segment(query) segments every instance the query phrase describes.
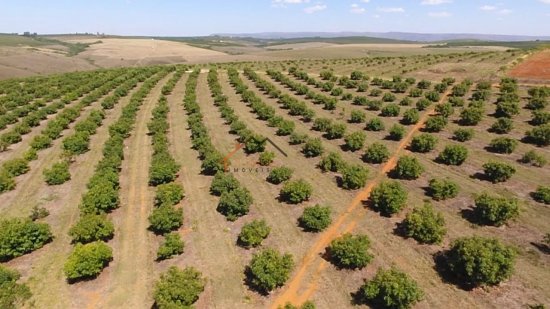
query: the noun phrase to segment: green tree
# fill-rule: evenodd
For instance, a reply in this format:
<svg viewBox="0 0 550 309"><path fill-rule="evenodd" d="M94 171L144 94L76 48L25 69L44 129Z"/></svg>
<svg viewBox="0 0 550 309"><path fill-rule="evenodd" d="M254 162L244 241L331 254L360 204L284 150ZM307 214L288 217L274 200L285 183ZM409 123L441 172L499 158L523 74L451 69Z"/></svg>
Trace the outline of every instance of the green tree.
<svg viewBox="0 0 550 309"><path fill-rule="evenodd" d="M157 234L166 234L181 227L183 223L183 210L180 208L175 208L174 206L164 205L165 206L156 207L152 212L148 219L150 224L150 229Z"/></svg>
<svg viewBox="0 0 550 309"><path fill-rule="evenodd" d="M419 114L418 110L414 108L410 108L412 109L407 110L403 115L402 123L406 125L410 125L418 123L420 117Z"/></svg>
<svg viewBox="0 0 550 309"><path fill-rule="evenodd" d="M364 111L358 110L353 110L351 113L351 115L349 121L351 123L362 123L366 121L366 114Z"/></svg>
<svg viewBox="0 0 550 309"><path fill-rule="evenodd" d="M210 189L210 193L217 196L221 196L223 193L231 191L240 187L240 184L233 174L219 171L214 177L211 183Z"/></svg>
<svg viewBox="0 0 550 309"><path fill-rule="evenodd" d="M289 203L296 204L300 203L309 199L313 191L313 187L309 183L302 179L298 179L298 180L286 182L280 192L281 199Z"/></svg>
<svg viewBox="0 0 550 309"><path fill-rule="evenodd" d="M0 265L0 308L9 309L15 309L21 307L32 295L30 290L27 285L17 283L21 276L17 271L9 269L7 267Z"/></svg>
<svg viewBox="0 0 550 309"><path fill-rule="evenodd" d="M217 207L217 211L226 216L227 220L231 221L235 221L239 217L246 215L249 211L250 207L253 203L253 199L249 191L246 188L240 187L231 191L222 193Z"/></svg>
<svg viewBox="0 0 550 309"><path fill-rule="evenodd" d="M104 180L99 181L89 188L89 190L84 194L82 198L82 202L80 208L83 214L88 214L95 213L93 214L105 213L115 209L119 206L119 199L118 190L114 188L113 184L107 180L103 179Z"/></svg>
<svg viewBox="0 0 550 309"><path fill-rule="evenodd" d="M15 189L16 183L14 177L5 171L4 170L0 170L0 193L6 192Z"/></svg>
<svg viewBox="0 0 550 309"><path fill-rule="evenodd" d="M197 301L201 293L204 291L206 280L199 271L192 267L188 267L184 269L180 269L175 266L171 266L165 273L161 274L160 278L155 284L153 295L156 307L160 309L187 308L192 308L193 303Z"/></svg>
<svg viewBox="0 0 550 309"><path fill-rule="evenodd" d="M302 215L299 219L299 223L304 229L308 231L317 232L321 231L325 229L330 225L332 221L331 216L331 210L330 206L324 206L317 204L314 206L305 208Z"/></svg>
<svg viewBox="0 0 550 309"><path fill-rule="evenodd" d="M398 212L403 208L404 208L407 200L407 192L398 181L386 181L381 183L376 187L373 190L370 196L370 200L373 208L378 211L385 216L390 216Z"/></svg>
<svg viewBox="0 0 550 309"><path fill-rule="evenodd" d="M439 132L443 130L447 124L448 120L444 117L440 115L436 116L429 117L425 124L424 129L425 131L430 132Z"/></svg>
<svg viewBox="0 0 550 309"><path fill-rule="evenodd" d="M101 241L84 244L77 244L64 265L64 271L65 275L70 282L73 282L82 279L94 278L101 273L101 272L109 263L113 259L112 250L108 245Z"/></svg>
<svg viewBox="0 0 550 309"><path fill-rule="evenodd" d="M457 184L448 179L434 179L429 180L429 186L428 193L433 199L438 201L453 198L458 195L459 187Z"/></svg>
<svg viewBox="0 0 550 309"><path fill-rule="evenodd" d="M410 147L412 152L426 153L434 149L437 144L438 140L434 135L426 133L423 133L419 135L414 137L413 136Z"/></svg>
<svg viewBox="0 0 550 309"><path fill-rule="evenodd" d="M392 171L393 176L400 179L412 180L417 179L424 171L424 167L420 163L416 157L408 156L403 156L399 158L395 167Z"/></svg>
<svg viewBox="0 0 550 309"><path fill-rule="evenodd" d="M440 115L443 117L447 118L453 115L454 111L453 105L450 103L440 103L442 104L437 104L435 107L435 111Z"/></svg>
<svg viewBox="0 0 550 309"><path fill-rule="evenodd" d="M456 166L460 165L465 161L468 156L468 152L467 148L461 145L447 145L443 151L438 155L437 160L438 161L447 165L456 165Z"/></svg>
<svg viewBox="0 0 550 309"><path fill-rule="evenodd" d="M356 151L362 149L364 145L366 137L365 133L361 131L357 131L346 136L345 139L345 144L348 149L352 151Z"/></svg>
<svg viewBox="0 0 550 309"><path fill-rule="evenodd" d="M505 134L510 132L513 128L513 122L514 121L509 118L508 118L500 117L502 118L498 118L496 122L491 125L490 130L492 132L499 134Z"/></svg>
<svg viewBox="0 0 550 309"><path fill-rule="evenodd" d="M385 145L377 142L376 142L367 147L367 148L364 155L363 156L363 160L368 163L379 164L385 162L389 159L390 154L389 151Z"/></svg>
<svg viewBox="0 0 550 309"><path fill-rule="evenodd" d="M178 183L168 183L157 186L155 197L155 205L157 206L168 205L172 206L177 204L185 197L183 186Z"/></svg>
<svg viewBox="0 0 550 309"><path fill-rule="evenodd" d="M291 168L285 167L277 167L273 169L272 169L268 176L267 177L267 181L273 184L279 184L290 179L292 177L293 171Z"/></svg>
<svg viewBox="0 0 550 309"><path fill-rule="evenodd" d="M465 142L470 140L473 138L474 134L474 130L472 129L466 129L462 128L454 131L454 133L453 138L457 141L461 142Z"/></svg>
<svg viewBox="0 0 550 309"><path fill-rule="evenodd" d="M510 138L504 137L501 137L493 139L490 143L489 146L492 152L509 154L511 153L515 150L518 144L519 143L515 140Z"/></svg>
<svg viewBox="0 0 550 309"><path fill-rule="evenodd" d="M516 170L514 167L506 163L502 162L490 161L490 162L483 164L484 174L491 182L495 183L504 182L511 178L515 174Z"/></svg>
<svg viewBox="0 0 550 309"><path fill-rule="evenodd" d="M14 219L4 219L0 220L0 261L4 262L31 252L41 248L53 239L53 236L49 225L45 223L39 223L26 219L12 218Z"/></svg>
<svg viewBox="0 0 550 309"><path fill-rule="evenodd" d="M531 130L526 132L526 139L527 141L535 144L541 146L546 146L550 145L550 123L546 123L548 124L541 125L536 127Z"/></svg>
<svg viewBox="0 0 550 309"><path fill-rule="evenodd" d="M367 122L366 126L366 130L371 131L382 131L385 129L385 125L384 124L380 118L374 117L376 118L373 118L369 121Z"/></svg>
<svg viewBox="0 0 550 309"><path fill-rule="evenodd" d="M345 134L347 129L346 124L342 123L333 123L328 129L325 134L326 139L337 139L342 138Z"/></svg>
<svg viewBox="0 0 550 309"><path fill-rule="evenodd" d="M370 241L367 235L354 235L347 233L333 240L328 247L328 251L332 262L339 267L352 269L363 268L369 264L373 257L369 252L370 246Z"/></svg>
<svg viewBox="0 0 550 309"><path fill-rule="evenodd" d="M379 269L374 277L371 281L365 282L358 292L359 297L363 299L366 303L371 303L381 308L400 309L406 309L410 308L416 303L423 299L424 293L415 281L406 274L393 267L387 270Z"/></svg>
<svg viewBox="0 0 550 309"><path fill-rule="evenodd" d="M381 111L380 115L384 117L395 117L399 116L400 110L400 106L396 104L392 103L393 104L388 104L381 109Z"/></svg>
<svg viewBox="0 0 550 309"><path fill-rule="evenodd" d="M388 138L395 141L399 141L404 138L405 133L405 129L402 125L398 124L395 124L390 128Z"/></svg>
<svg viewBox="0 0 550 309"><path fill-rule="evenodd" d="M65 153L71 156L83 154L89 150L89 144L90 140L89 133L85 132L78 132L73 135L69 136L63 140L63 143L62 147Z"/></svg>
<svg viewBox="0 0 550 309"><path fill-rule="evenodd" d="M325 155L319 163L319 168L324 172L333 171L331 172L336 172L341 171L344 167L345 169L346 165L339 152L330 152L326 157Z"/></svg>
<svg viewBox="0 0 550 309"><path fill-rule="evenodd" d="M484 238L475 236L471 237L459 238L452 243L451 248L446 254L446 258L449 270L462 282L472 286L496 285L510 277L513 271L516 254L514 249L503 244L495 238Z"/></svg>
<svg viewBox="0 0 550 309"><path fill-rule="evenodd" d="M265 151L261 153L259 157L259 164L262 166L266 166L270 165L273 161L275 157L275 152Z"/></svg>
<svg viewBox="0 0 550 309"><path fill-rule="evenodd" d="M477 125L483 119L484 115L484 111L482 108L474 107L470 107L463 109L460 115L460 122L462 125L473 126Z"/></svg>
<svg viewBox="0 0 550 309"><path fill-rule="evenodd" d="M271 230L271 229L268 225L265 220L255 220L248 223L243 226L239 235L238 238L239 243L246 248L256 247L260 245L265 238L267 238Z"/></svg>
<svg viewBox="0 0 550 309"><path fill-rule="evenodd" d="M168 259L172 257L183 253L185 244L178 233L173 232L165 235L165 240L159 247L157 253L157 261Z"/></svg>
<svg viewBox="0 0 550 309"><path fill-rule="evenodd" d="M149 171L149 184L153 186L157 186L161 184L169 183L175 180L179 171L181 166L176 162L174 158L170 156L167 152L163 152L153 155L152 159L151 164Z"/></svg>
<svg viewBox="0 0 550 309"><path fill-rule="evenodd" d="M546 165L547 161L545 157L543 155L539 154L533 150L531 150L524 154L520 160L521 163L530 164L537 167L542 167Z"/></svg>
<svg viewBox="0 0 550 309"><path fill-rule="evenodd" d="M550 186L538 186L535 192L532 193L532 196L535 201L546 204L550 204Z"/></svg>
<svg viewBox="0 0 550 309"><path fill-rule="evenodd" d="M365 186L368 177L368 173L369 173L368 169L360 165L351 165L345 167L342 171L342 187L345 189L353 190L361 188Z"/></svg>
<svg viewBox="0 0 550 309"><path fill-rule="evenodd" d="M476 217L481 223L490 225L499 226L503 225L509 220L519 216L519 207L517 199L511 199L500 197L491 196L485 192L475 197L475 202L474 213Z"/></svg>
<svg viewBox="0 0 550 309"><path fill-rule="evenodd" d="M294 266L292 255L288 254L282 254L275 250L270 248L267 248L254 254L250 263L247 269L248 276L252 287L263 293L268 293L278 287L283 285L287 281Z"/></svg>
<svg viewBox="0 0 550 309"><path fill-rule="evenodd" d="M24 174L28 172L30 169L29 165L27 160L20 158L17 158L5 161L2 165L2 170L12 177L16 177Z"/></svg>
<svg viewBox="0 0 550 309"><path fill-rule="evenodd" d="M446 233L445 222L443 215L440 213L435 211L434 207L429 202L420 207L416 207L408 214L403 222L403 228L407 237L411 237L421 243L432 244L441 243Z"/></svg>
<svg viewBox="0 0 550 309"><path fill-rule="evenodd" d="M113 237L114 233L114 227L113 223L109 220L105 214L98 215L94 214L84 214L80 219L75 225L70 228L69 233L75 243L87 243L96 241L101 240L107 240Z"/></svg>
<svg viewBox="0 0 550 309"><path fill-rule="evenodd" d="M64 161L65 162L58 162L53 164L51 168L43 170L45 181L48 185L60 185L66 182L71 179L71 175L69 170L69 166L68 162Z"/></svg>
<svg viewBox="0 0 550 309"><path fill-rule="evenodd" d="M315 138L313 139L309 139L304 145L302 149L303 154L307 157L316 157L323 154L324 150L321 140L319 138Z"/></svg>

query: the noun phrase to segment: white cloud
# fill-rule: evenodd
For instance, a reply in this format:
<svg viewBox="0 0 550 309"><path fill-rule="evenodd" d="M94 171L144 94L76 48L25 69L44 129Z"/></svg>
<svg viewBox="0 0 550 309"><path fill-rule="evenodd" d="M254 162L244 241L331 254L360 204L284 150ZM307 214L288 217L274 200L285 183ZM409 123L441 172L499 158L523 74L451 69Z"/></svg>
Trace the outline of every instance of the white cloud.
<svg viewBox="0 0 550 309"><path fill-rule="evenodd" d="M550 4L550 0L540 0L538 1L546 4Z"/></svg>
<svg viewBox="0 0 550 309"><path fill-rule="evenodd" d="M451 3L453 1L451 0L424 0L420 3L423 5L438 5L447 3Z"/></svg>
<svg viewBox="0 0 550 309"><path fill-rule="evenodd" d="M365 3L369 3L371 1L369 0L361 0L361 2ZM547 0L549 1L550 1L550 0Z"/></svg>
<svg viewBox="0 0 550 309"><path fill-rule="evenodd" d="M502 15L508 15L512 13L513 11L509 9L502 9L498 11L497 14Z"/></svg>
<svg viewBox="0 0 550 309"><path fill-rule="evenodd" d="M487 11L493 11L497 9L497 7L495 6L487 5L483 5L485 6L482 6L481 5L480 10Z"/></svg>
<svg viewBox="0 0 550 309"><path fill-rule="evenodd" d="M451 16L452 15L448 12L444 11L442 12L430 12L429 11L428 16L438 18L446 18Z"/></svg>
<svg viewBox="0 0 550 309"><path fill-rule="evenodd" d="M316 5L304 8L304 12L308 14L312 14L317 12L325 10L327 7L327 5L321 4L316 4Z"/></svg>
<svg viewBox="0 0 550 309"><path fill-rule="evenodd" d="M357 4L351 4L350 8L350 12L354 14L362 14L366 12L365 8L363 8Z"/></svg>
<svg viewBox="0 0 550 309"><path fill-rule="evenodd" d="M300 4L308 3L311 1L309 0L272 0L271 5L273 7L282 8L286 8L288 4L289 5Z"/></svg>
<svg viewBox="0 0 550 309"><path fill-rule="evenodd" d="M383 8L378 8L377 10L381 12L388 13L402 13L406 11L401 7L385 7Z"/></svg>

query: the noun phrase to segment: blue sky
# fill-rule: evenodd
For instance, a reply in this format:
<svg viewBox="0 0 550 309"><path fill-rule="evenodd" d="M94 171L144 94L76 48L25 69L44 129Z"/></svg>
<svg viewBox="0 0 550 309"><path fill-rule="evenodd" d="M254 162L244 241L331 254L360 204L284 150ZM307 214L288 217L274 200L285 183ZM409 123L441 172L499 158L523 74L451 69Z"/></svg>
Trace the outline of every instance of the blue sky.
<svg viewBox="0 0 550 309"><path fill-rule="evenodd" d="M97 0L89 1L67 0L20 0L14 1L0 0L0 32L72 33L77 32L97 32L124 35L150 35L183 36L206 35L217 33L296 32L310 31L319 32L360 31L386 32L391 31L434 33L479 33L535 35L550 35L550 0L352 0L199 0Z"/></svg>

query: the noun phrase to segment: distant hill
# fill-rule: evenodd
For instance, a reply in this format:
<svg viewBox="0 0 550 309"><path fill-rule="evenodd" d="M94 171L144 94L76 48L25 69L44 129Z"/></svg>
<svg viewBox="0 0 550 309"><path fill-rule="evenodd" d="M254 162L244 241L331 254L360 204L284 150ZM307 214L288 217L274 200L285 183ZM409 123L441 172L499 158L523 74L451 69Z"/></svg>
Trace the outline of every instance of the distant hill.
<svg viewBox="0 0 550 309"><path fill-rule="evenodd" d="M264 33L218 34L215 35L227 37L238 37L242 38L246 37L260 39L280 39L321 38L327 39L332 38L357 37L365 37L403 41L428 42L463 40L501 41L511 42L522 41L550 40L550 36L507 35L485 34L459 33L444 33L440 34L432 33L419 33L397 32L262 32Z"/></svg>

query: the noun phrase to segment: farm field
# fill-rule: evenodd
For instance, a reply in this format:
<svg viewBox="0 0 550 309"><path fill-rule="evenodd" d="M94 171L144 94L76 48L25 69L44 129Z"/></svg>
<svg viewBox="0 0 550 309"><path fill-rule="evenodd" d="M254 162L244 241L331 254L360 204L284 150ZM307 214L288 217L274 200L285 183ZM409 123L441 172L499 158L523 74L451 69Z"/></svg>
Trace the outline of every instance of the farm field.
<svg viewBox="0 0 550 309"><path fill-rule="evenodd" d="M379 308L376 297L368 299L366 282L401 280L409 287L407 308L522 308L550 304L550 83L545 67L536 65L547 59L548 51L528 55L526 51L499 48L451 49L436 53L418 46L369 46L369 56L362 56L364 45L301 44L270 46L275 51L229 56L220 52L167 41L107 39L69 59L93 59L86 71L0 80L0 265L21 275L0 298L6 308L169 308L170 292L187 291L179 304L202 308L320 308ZM457 266L461 257L483 263L471 274ZM472 239L486 241L460 251L457 246ZM318 59L304 59L307 52L324 54ZM139 63L146 50L156 54ZM126 50L116 47L125 40Z"/></svg>

